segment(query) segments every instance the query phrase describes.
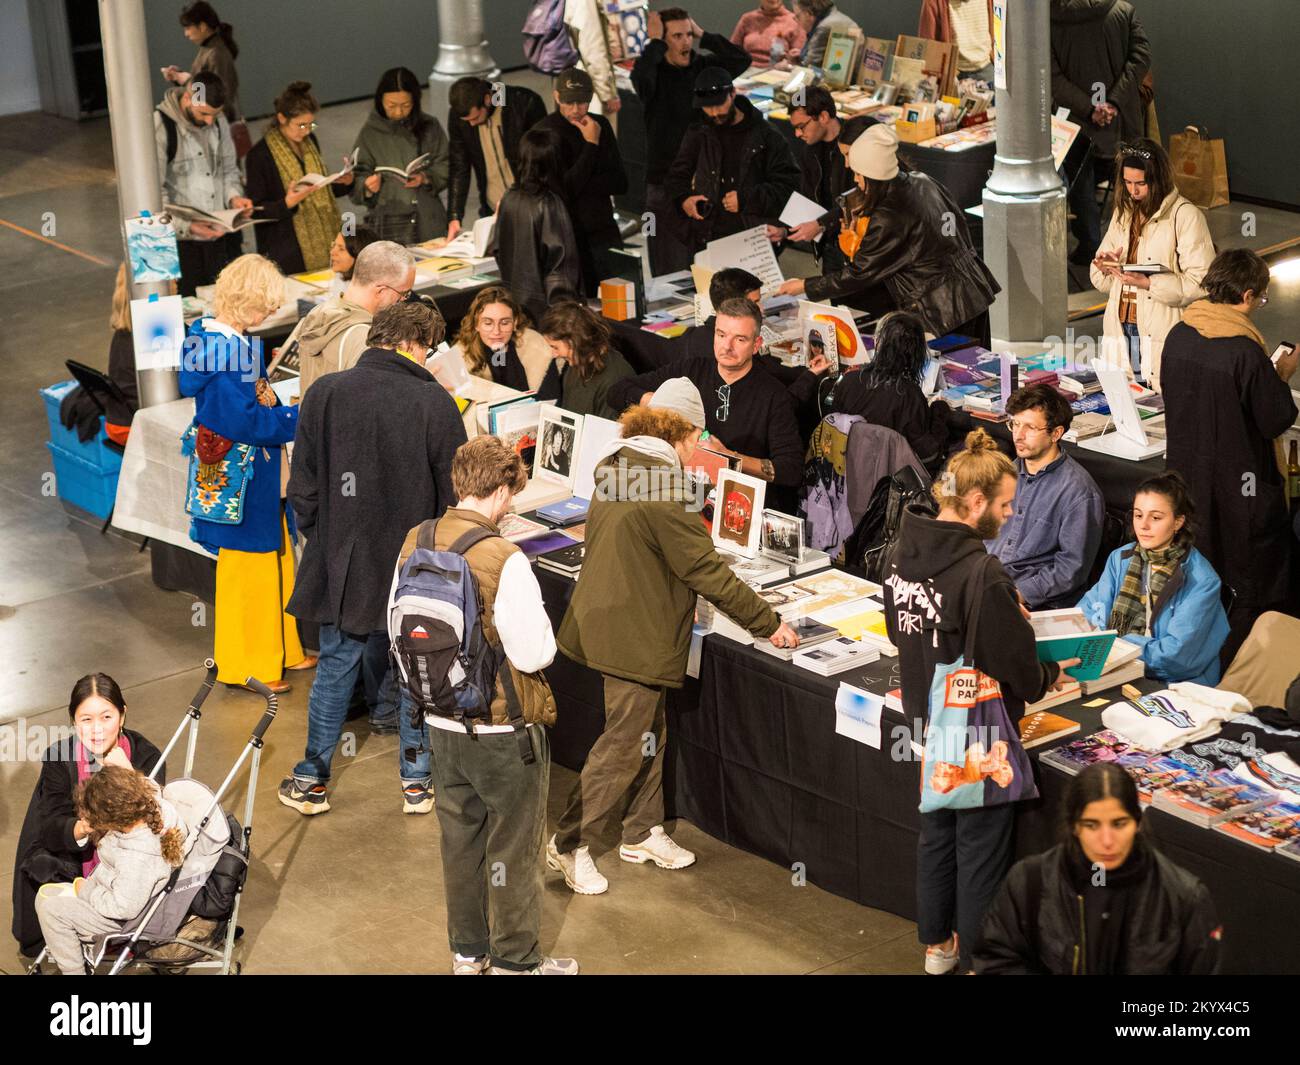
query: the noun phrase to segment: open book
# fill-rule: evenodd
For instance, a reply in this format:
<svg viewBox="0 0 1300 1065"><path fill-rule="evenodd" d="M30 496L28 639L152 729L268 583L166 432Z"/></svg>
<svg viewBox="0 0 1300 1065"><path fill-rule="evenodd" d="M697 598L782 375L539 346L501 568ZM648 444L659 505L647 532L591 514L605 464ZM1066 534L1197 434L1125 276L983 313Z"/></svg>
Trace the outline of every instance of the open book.
<svg viewBox="0 0 1300 1065"><path fill-rule="evenodd" d="M403 168L388 166L377 166L373 168L373 173L391 173L406 180L410 179L414 174L428 165L431 157L430 153L424 153L411 161Z"/></svg>
<svg viewBox="0 0 1300 1065"><path fill-rule="evenodd" d="M260 219L248 218L240 220L243 209L231 208L214 211L209 211L185 205L164 203L164 211L171 216L191 223L200 222L217 227L225 233L232 233L253 225L271 221L270 219Z"/></svg>
<svg viewBox="0 0 1300 1065"><path fill-rule="evenodd" d="M1033 612L1029 619L1035 633L1039 661L1060 661L1072 658L1081 658L1081 664L1066 671L1077 681L1093 681L1098 679L1105 668L1110 651L1117 638L1117 633L1114 629L1096 630L1080 610L1074 608Z"/></svg>
<svg viewBox="0 0 1300 1065"><path fill-rule="evenodd" d="M293 184L293 189L310 188L314 189L331 184L338 179L351 173L355 166L359 149L355 149L352 153L344 158L344 166L339 171L329 175L322 175L314 173L308 173Z"/></svg>

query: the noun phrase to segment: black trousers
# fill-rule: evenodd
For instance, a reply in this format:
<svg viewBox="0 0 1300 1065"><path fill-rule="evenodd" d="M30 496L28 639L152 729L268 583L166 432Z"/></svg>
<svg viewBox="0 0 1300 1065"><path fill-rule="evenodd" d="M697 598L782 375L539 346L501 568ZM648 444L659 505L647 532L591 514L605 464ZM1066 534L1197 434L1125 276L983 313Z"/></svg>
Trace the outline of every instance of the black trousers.
<svg viewBox="0 0 1300 1065"><path fill-rule="evenodd" d="M211 241L178 239L178 247L181 276L179 283L179 293L183 296L193 296L197 287L213 284L222 268L242 253L242 240L240 234L232 233Z"/></svg>

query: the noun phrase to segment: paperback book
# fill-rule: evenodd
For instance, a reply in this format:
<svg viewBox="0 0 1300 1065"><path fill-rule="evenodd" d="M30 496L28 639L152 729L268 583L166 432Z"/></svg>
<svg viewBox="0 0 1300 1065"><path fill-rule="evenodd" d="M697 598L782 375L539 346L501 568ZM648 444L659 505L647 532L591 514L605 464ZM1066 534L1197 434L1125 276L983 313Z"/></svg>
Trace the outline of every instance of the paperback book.
<svg viewBox="0 0 1300 1065"><path fill-rule="evenodd" d="M1113 731L1103 730L1043 753L1040 760L1044 764L1052 765L1070 775L1075 775L1092 764L1113 763L1124 764L1148 760L1152 754L1136 747Z"/></svg>
<svg viewBox="0 0 1300 1065"><path fill-rule="evenodd" d="M1218 823L1273 803L1276 797L1271 791L1242 781L1227 771L1221 770L1205 776L1177 782L1155 791L1152 806L1204 827L1210 827Z"/></svg>
<svg viewBox="0 0 1300 1065"><path fill-rule="evenodd" d="M799 648L791 659L794 664L824 677L828 677L856 667L868 665L879 659L879 651L869 644L841 636L809 649Z"/></svg>
<svg viewBox="0 0 1300 1065"><path fill-rule="evenodd" d="M1269 850L1300 840L1300 806L1292 803L1274 803L1231 818L1216 825L1215 830L1260 849Z"/></svg>

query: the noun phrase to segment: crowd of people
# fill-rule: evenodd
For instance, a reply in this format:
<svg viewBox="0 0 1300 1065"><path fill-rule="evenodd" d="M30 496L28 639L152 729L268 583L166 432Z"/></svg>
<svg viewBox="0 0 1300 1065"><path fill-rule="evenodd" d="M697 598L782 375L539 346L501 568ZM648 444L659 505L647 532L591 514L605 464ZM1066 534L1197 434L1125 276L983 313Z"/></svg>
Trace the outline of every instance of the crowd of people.
<svg viewBox="0 0 1300 1065"><path fill-rule="evenodd" d="M930 497L905 509L883 583L889 638L897 645L906 715L924 722L936 673L961 657L998 683L1012 725L1078 661L1039 662L1028 612L1073 605L1136 646L1150 678L1214 685L1261 614L1286 609L1293 534L1273 444L1298 416L1289 387L1300 353L1275 360L1250 316L1267 300L1268 264L1243 248L1215 253L1203 212L1177 193L1167 153L1143 132L1138 88L1150 63L1145 37L1125 0L1053 0L1053 93L1077 114L1117 193L1108 229L1082 210L1076 252L1108 299L1102 331L1115 363L1165 396L1169 469L1143 481L1126 509L1123 536L1108 536L1104 494L1064 443L1072 407L1045 383L1018 388L1006 401L1011 454L922 391L929 337L955 332L988 344L988 310L999 290L944 187L899 159L897 133L869 118L842 120L828 91L813 86L789 113L804 159L732 83L750 65L811 58L848 19L826 0L764 1L727 36L705 31L680 7L650 13L650 41L630 73L645 112L650 253L656 274L684 267L708 241L762 224L775 247L811 251L821 272L780 286L782 294L882 304L870 364L836 376L823 354L794 369L764 350L760 279L735 266L715 271L708 287L713 316L676 338L659 368L637 373L608 322L586 304L623 241L610 199L629 187L613 122L618 100L589 61L555 77L551 113L536 92L465 77L451 86L446 126L421 109L421 82L404 66L383 73L357 144L356 167L332 185L303 188L302 176L328 170L314 134L321 105L303 80L280 93L262 139L239 151L233 32L206 3L189 5L182 21L201 54L156 109L157 154L168 202L262 213L255 254L205 224L177 221L184 295L213 284L212 310L189 329L179 386L195 400L192 539L217 554L215 657L225 684L253 677L283 693L286 671L313 668L304 753L279 786L280 802L306 816L329 811L332 764L351 707L364 702L373 732L397 732L403 812L438 816L454 973L576 973L574 959L546 957L539 941L543 863L582 895L610 889L592 854L607 827L621 824L620 860L680 871L697 859L664 831L665 693L683 683L697 597L780 649L798 646L797 634L724 563L691 504L697 492L684 472L701 440L738 470L767 482L769 504L794 514L805 488L810 433L827 412L895 433L900 455L933 478ZM918 857L918 929L929 972L1211 972L1219 934L1206 890L1146 841L1132 780L1109 765L1085 771L1069 785L1061 845L1011 868L1013 804L922 812ZM80 971L78 939L108 930L173 867L174 810L130 773L149 770L158 750L124 725L126 706L114 681L98 673L79 681L68 708L77 739L46 762L23 832L15 878L15 934L26 952L46 943L63 971ZM440 368L448 356L468 374L621 424L598 460L582 571L557 634L526 556L497 532L530 471L496 436L470 434ZM482 600L482 636L499 663L477 719L430 710L396 666L389 623L394 589L412 558L461 555ZM465 228L471 175L481 216L495 215L499 281L478 291L452 338L435 301L415 294L416 260L406 246ZM559 653L602 674L606 721L559 819L546 832L550 727L558 712L544 672ZM280 403L249 333L285 302L284 274L330 269L335 285L284 341L300 364L300 403ZM992 50L989 0L924 1L921 32L958 44L962 76L987 76ZM820 220L789 228L778 217L796 189L825 209ZM1108 103L1076 109L1075 87L1094 75L1109 87ZM336 202L345 195L366 209L365 225L345 232ZM512 869L507 888L489 887L483 871L498 861ZM140 854L130 878L100 873ZM1160 264L1160 274L1124 273L1133 262ZM113 329L130 328L117 299Z"/></svg>

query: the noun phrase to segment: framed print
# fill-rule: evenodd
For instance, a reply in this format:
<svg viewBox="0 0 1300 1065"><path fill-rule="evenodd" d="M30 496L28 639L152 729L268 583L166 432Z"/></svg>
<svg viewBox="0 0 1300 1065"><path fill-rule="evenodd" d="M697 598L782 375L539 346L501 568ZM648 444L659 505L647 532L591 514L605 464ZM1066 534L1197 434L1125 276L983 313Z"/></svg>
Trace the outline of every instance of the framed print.
<svg viewBox="0 0 1300 1065"><path fill-rule="evenodd" d="M719 472L712 532L714 543L721 548L751 558L758 552L766 485L765 481L737 472L726 470Z"/></svg>
<svg viewBox="0 0 1300 1065"><path fill-rule="evenodd" d="M802 559L804 526L801 518L772 510L764 510L762 514L761 549L765 554L785 562L796 563Z"/></svg>
<svg viewBox="0 0 1300 1065"><path fill-rule="evenodd" d="M582 416L554 407L544 407L539 418L534 473L534 477L558 484L572 486L583 420Z"/></svg>

